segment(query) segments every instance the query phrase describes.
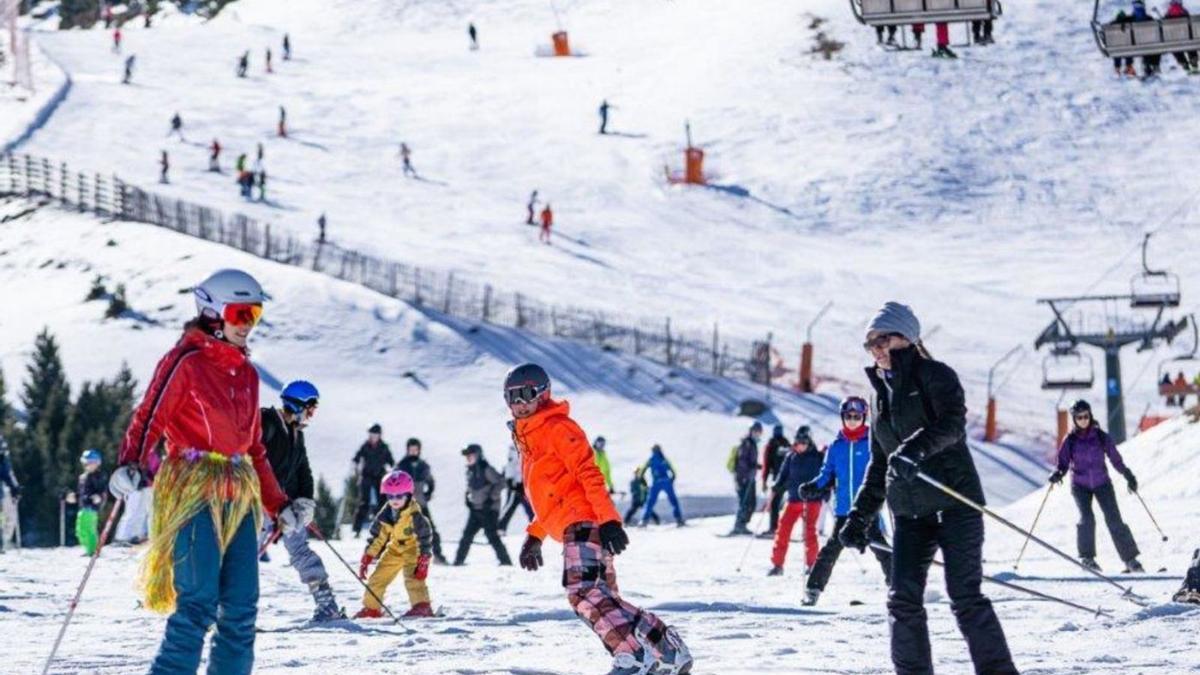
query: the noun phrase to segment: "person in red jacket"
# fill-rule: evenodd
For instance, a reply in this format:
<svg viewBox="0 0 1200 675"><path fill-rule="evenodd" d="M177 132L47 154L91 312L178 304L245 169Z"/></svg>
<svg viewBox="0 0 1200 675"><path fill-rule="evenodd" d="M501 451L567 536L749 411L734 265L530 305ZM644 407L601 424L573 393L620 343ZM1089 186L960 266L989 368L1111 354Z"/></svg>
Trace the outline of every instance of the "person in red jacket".
<svg viewBox="0 0 1200 675"><path fill-rule="evenodd" d="M541 548L546 535L563 543L564 567L563 581L572 609L601 639L615 661L609 675L679 674L691 672L692 657L677 633L654 615L629 603L618 592L613 558L628 546L629 540L593 455L587 434L569 417L569 403L552 400L547 372L536 364L524 364L510 371L505 380L504 396L513 418L509 423L515 445L521 454L523 485L534 512L519 559L524 570L535 571L544 564Z"/></svg>
<svg viewBox="0 0 1200 675"><path fill-rule="evenodd" d="M170 615L163 640L151 666L150 674L197 673L207 630L216 624L207 670L212 675L240 675L252 672L258 593L257 536L265 514L273 518L288 502L271 469L262 442L258 375L248 356L247 341L259 320L266 296L258 282L244 271L220 270L193 289L199 315L185 325L183 336L158 365L141 403L134 413L120 449L119 467L110 480L109 491L121 500L137 487L143 473L155 484L150 547L143 564L141 580L146 608ZM165 457L160 464L155 450L161 440L165 444Z"/></svg>
<svg viewBox="0 0 1200 675"><path fill-rule="evenodd" d="M546 244L550 244L551 232L553 224L553 213L550 205L548 202L540 213L541 227L539 234L539 240Z"/></svg>

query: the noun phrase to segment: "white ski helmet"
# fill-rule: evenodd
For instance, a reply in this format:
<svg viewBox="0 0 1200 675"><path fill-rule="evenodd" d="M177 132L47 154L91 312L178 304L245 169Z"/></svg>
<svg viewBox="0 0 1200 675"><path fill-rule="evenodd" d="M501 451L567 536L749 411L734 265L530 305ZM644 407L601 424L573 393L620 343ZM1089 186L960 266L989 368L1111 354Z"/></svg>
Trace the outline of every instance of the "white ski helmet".
<svg viewBox="0 0 1200 675"><path fill-rule="evenodd" d="M225 306L232 304L262 304L270 298L263 290L259 282L246 272L234 269L224 269L216 272L193 289L196 302L198 315L207 319L224 321Z"/></svg>

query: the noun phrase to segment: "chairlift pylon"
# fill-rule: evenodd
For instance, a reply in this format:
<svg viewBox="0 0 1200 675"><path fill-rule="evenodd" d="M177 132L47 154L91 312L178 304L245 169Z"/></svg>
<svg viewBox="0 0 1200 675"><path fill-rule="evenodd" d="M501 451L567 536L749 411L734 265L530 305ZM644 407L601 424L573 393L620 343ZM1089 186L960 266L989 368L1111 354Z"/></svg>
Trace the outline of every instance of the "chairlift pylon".
<svg viewBox="0 0 1200 675"><path fill-rule="evenodd" d="M1131 280L1130 302L1132 308L1174 308L1179 306L1181 301L1181 289L1179 276L1164 270L1153 270L1148 266L1147 251L1152 233L1146 233L1142 245L1142 272L1133 276Z"/></svg>
<svg viewBox="0 0 1200 675"><path fill-rule="evenodd" d="M1094 362L1091 356L1081 352L1073 346L1063 347L1059 346L1053 349L1042 361L1043 377L1042 390L1080 390L1091 389L1095 380Z"/></svg>

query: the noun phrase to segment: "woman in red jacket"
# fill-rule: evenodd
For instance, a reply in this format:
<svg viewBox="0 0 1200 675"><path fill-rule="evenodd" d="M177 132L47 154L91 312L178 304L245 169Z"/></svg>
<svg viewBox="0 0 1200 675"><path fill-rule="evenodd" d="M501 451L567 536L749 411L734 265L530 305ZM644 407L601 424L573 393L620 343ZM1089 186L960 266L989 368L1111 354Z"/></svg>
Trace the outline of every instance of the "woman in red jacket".
<svg viewBox="0 0 1200 675"><path fill-rule="evenodd" d="M197 673L206 631L216 624L208 666L209 675L249 674L252 669L258 594L257 537L264 511L273 518L287 502L269 466L261 440L257 372L248 357L246 342L258 322L266 296L256 279L238 270L220 270L194 289L198 316L185 326L182 338L160 362L122 442L118 468L110 482L110 491L121 499L136 487L143 471L155 482L150 548L143 563L142 580L145 606L161 613L171 612L162 644L151 667L150 673ZM165 442L165 458L160 465L155 449L161 439Z"/></svg>

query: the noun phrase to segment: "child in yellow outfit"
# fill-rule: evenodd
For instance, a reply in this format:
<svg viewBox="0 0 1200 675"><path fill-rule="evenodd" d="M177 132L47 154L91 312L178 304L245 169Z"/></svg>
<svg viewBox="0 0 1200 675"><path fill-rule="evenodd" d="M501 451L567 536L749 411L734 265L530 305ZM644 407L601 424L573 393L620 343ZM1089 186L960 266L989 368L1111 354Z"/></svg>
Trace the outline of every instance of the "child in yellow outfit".
<svg viewBox="0 0 1200 675"><path fill-rule="evenodd" d="M369 591L363 597L363 607L354 618L378 618L383 616L381 603L387 588L400 572L404 573L406 589L412 606L404 617L426 617L433 616L426 580L432 552L432 526L418 504L413 500L414 484L410 475L402 471L393 471L382 479L380 492L388 501L388 506L377 515L372 525L368 544L360 562L359 576L366 581ZM380 562L368 580L368 568L377 558Z"/></svg>

